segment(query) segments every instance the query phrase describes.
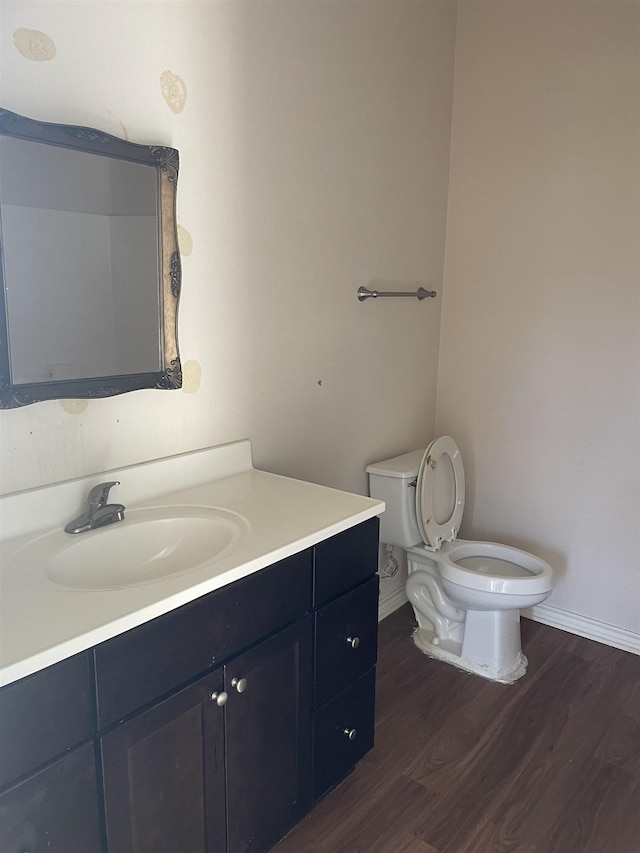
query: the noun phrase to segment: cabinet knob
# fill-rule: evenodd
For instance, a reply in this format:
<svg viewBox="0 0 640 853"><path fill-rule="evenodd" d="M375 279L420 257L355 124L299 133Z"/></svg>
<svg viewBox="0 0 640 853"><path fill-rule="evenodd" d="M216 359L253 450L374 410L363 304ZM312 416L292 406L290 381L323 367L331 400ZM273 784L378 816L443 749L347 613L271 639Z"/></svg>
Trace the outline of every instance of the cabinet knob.
<svg viewBox="0 0 640 853"><path fill-rule="evenodd" d="M346 728L343 730L343 734L351 741L355 740L355 739L357 735L357 731L355 728L349 729L350 728Z"/></svg>
<svg viewBox="0 0 640 853"><path fill-rule="evenodd" d="M231 682L232 687L236 687L235 688L239 694L245 691L247 687L247 678L242 678L234 677Z"/></svg>
<svg viewBox="0 0 640 853"><path fill-rule="evenodd" d="M360 638L356 636L354 637L349 636L346 640L347 644L353 649L359 648L358 647L360 643Z"/></svg>
<svg viewBox="0 0 640 853"><path fill-rule="evenodd" d="M216 702L217 705L221 707L225 705L228 699L228 695L224 690L219 692L215 692L211 693L210 699Z"/></svg>

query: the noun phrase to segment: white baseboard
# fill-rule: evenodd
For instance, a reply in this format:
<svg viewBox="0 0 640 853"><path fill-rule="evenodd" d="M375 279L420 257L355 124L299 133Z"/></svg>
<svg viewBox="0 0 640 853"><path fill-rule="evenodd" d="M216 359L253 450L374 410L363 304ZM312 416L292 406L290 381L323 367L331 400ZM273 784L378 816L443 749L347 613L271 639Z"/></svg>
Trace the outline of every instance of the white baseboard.
<svg viewBox="0 0 640 853"><path fill-rule="evenodd" d="M640 633L608 624L600 621L546 604L541 605L521 611L521 615L532 620L609 646L640 655ZM408 601L404 588L400 587L380 597L378 617L380 622Z"/></svg>
<svg viewBox="0 0 640 853"><path fill-rule="evenodd" d="M379 601L378 621L381 621L405 604L408 600L406 594L404 584L384 595L381 594Z"/></svg>
<svg viewBox="0 0 640 853"><path fill-rule="evenodd" d="M640 634L627 629L622 628L546 604L541 605L521 611L521 615L527 618L606 645L640 655Z"/></svg>

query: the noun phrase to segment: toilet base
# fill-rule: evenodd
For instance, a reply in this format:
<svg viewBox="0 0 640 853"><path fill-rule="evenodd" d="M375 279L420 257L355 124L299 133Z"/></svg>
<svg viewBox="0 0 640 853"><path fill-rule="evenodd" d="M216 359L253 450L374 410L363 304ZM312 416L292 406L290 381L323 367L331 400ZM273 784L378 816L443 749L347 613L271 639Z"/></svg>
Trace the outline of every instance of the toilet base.
<svg viewBox="0 0 640 853"><path fill-rule="evenodd" d="M525 675L528 662L526 657L519 648L506 660L486 660L471 659L464 654L464 645L453 641L441 640L431 631L427 628L417 628L413 631L413 639L416 646L424 653L431 658L445 662L467 672L478 675L486 679L510 685Z"/></svg>

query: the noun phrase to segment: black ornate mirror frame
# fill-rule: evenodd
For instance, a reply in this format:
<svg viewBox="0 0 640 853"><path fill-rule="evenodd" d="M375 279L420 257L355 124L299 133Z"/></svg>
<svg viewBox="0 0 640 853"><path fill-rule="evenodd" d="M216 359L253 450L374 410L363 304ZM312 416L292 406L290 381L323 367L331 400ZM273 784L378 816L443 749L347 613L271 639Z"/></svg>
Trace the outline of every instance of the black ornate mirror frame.
<svg viewBox="0 0 640 853"><path fill-rule="evenodd" d="M44 400L66 398L101 398L143 388L176 389L182 386L182 374L177 342L177 314L181 283L181 265L177 238L176 215L176 192L179 163L178 151L168 147L135 144L91 128L39 122L0 108L0 136L7 136L153 166L157 169L159 192L158 200L160 249L160 289L162 326L161 333L162 347L161 369L156 372L21 384L13 384L11 376L10 348L2 247L0 243L0 409L20 407Z"/></svg>

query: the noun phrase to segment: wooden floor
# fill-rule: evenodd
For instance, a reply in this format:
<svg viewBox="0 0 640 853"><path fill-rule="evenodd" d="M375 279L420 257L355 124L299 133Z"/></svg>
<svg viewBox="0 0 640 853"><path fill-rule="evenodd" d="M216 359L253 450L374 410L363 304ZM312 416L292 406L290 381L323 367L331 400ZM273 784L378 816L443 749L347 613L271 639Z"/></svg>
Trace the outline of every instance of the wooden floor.
<svg viewBox="0 0 640 853"><path fill-rule="evenodd" d="M640 853L640 657L522 619L523 648L530 661L527 675L511 687L493 683L428 658L411 643L412 613L407 604L381 623L378 673L376 745L353 773L274 849L273 853L524 853Z"/></svg>

